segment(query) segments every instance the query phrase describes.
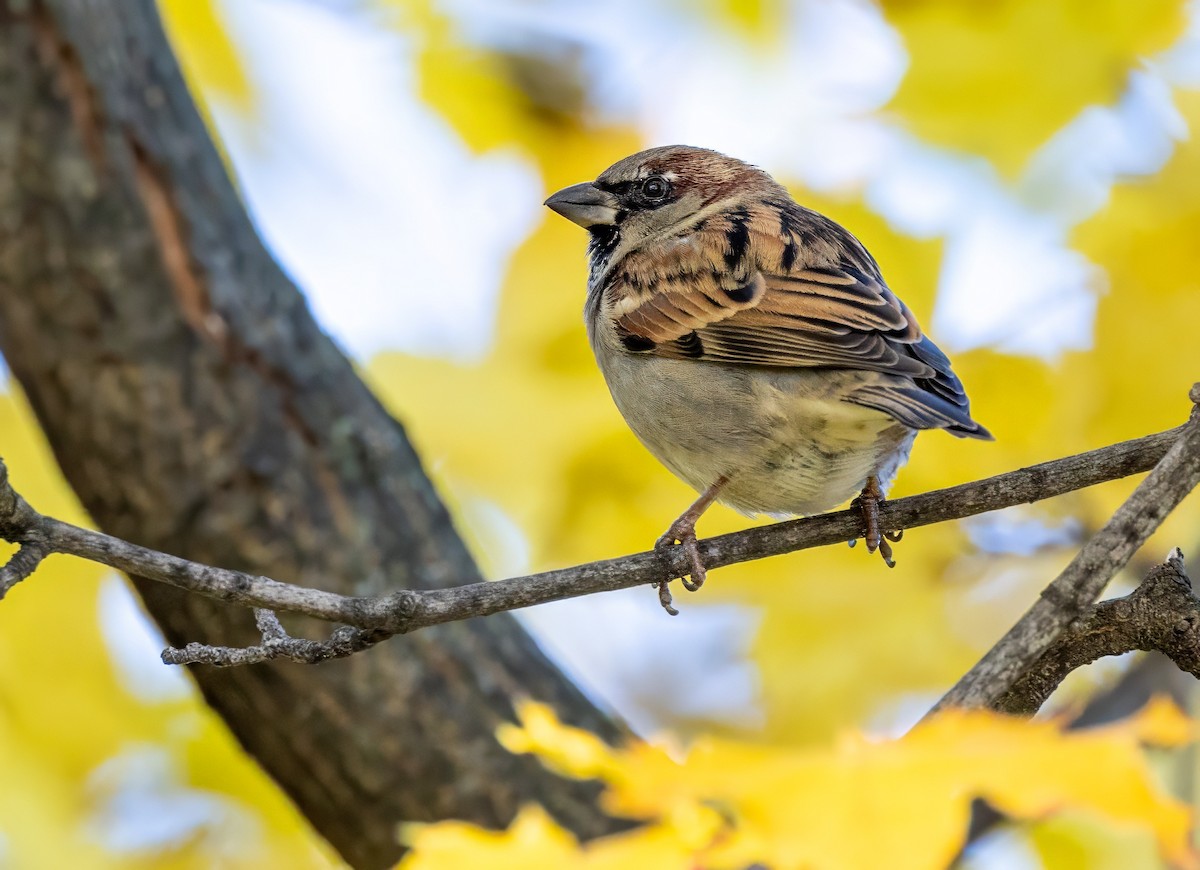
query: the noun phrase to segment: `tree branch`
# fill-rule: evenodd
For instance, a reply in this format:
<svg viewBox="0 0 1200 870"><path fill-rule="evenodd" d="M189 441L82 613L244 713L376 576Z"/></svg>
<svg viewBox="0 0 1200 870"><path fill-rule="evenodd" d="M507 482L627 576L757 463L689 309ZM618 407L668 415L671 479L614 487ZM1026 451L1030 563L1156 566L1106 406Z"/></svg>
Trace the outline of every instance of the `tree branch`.
<svg viewBox="0 0 1200 870"><path fill-rule="evenodd" d="M51 552L71 554L212 598L266 611L297 613L345 625L325 641L302 640L263 630L263 644L247 648L212 647L197 643L163 652L167 663L243 664L281 658L310 662L347 656L395 635L438 624L657 581L686 571L684 554L648 552L523 577L430 590L399 590L380 597L351 597L188 561L38 514L12 490L0 460L0 537L24 546L4 570L14 584L32 571L25 564ZM1122 545L1101 559L1092 556L1077 570L1089 574L1089 592L1077 598L1076 616L1107 583L1117 559L1124 561L1192 485L1200 469L1200 423L1194 418L1183 427L942 490L885 503L881 512L886 529L913 528L1041 500L1159 466L1115 517L1120 532L1096 537L1105 542L1116 534ZM706 564L716 567L849 540L862 532L856 511L843 511L720 536L700 542ZM991 694L992 702L1011 686L1011 681ZM33 555L13 567L29 547ZM1058 635L1057 631L1038 650L1039 654Z"/></svg>
<svg viewBox="0 0 1200 870"><path fill-rule="evenodd" d="M1030 669L1039 658L1098 597L1111 580L1185 496L1200 483L1200 407L1193 407L1190 418L1169 450L1107 523L1089 540L1062 573L1041 593L1041 597L1005 636L936 704L931 713L949 706L972 707L993 706ZM1200 406L1200 384L1193 386L1189 397Z"/></svg>
<svg viewBox="0 0 1200 870"><path fill-rule="evenodd" d="M1127 596L1103 601L1095 605L1065 631L991 707L997 711L1024 716L1033 716L1070 672L1099 659L1136 650L1162 652L1184 672L1200 678L1200 598L1196 597L1184 566L1183 553L1176 547L1164 563L1152 569L1138 587Z"/></svg>

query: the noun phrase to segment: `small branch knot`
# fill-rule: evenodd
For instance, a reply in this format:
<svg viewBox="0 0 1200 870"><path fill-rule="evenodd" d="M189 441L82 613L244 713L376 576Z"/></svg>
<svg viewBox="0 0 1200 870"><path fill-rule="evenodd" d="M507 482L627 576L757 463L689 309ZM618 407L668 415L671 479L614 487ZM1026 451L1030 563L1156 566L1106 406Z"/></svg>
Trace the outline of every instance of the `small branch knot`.
<svg viewBox="0 0 1200 870"><path fill-rule="evenodd" d="M406 633L420 606L419 596L410 590L402 589L388 594L370 604L372 615L372 621L377 623L380 630L392 635Z"/></svg>

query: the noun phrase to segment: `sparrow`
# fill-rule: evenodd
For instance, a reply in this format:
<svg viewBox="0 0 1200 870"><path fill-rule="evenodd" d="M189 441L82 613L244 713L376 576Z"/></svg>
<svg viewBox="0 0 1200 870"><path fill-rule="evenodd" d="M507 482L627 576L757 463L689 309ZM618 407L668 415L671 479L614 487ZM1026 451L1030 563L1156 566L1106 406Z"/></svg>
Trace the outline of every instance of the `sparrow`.
<svg viewBox="0 0 1200 870"><path fill-rule="evenodd" d="M680 579L688 592L700 588L706 576L696 537L695 522L715 500L748 515L812 515L840 505L857 492L867 549L894 566L891 545L901 533L880 528L879 507L920 430L943 429L955 436L992 440L991 434L971 417L967 396L946 355L922 331L914 315L883 281L878 265L859 240L833 220L800 205L765 171L715 151L682 145L648 149L615 163L595 179L551 194L544 205L589 231L589 275L584 313L589 341L615 404L637 437L661 463L701 495L657 540L655 550L684 547L691 575ZM674 616L668 577L657 584L661 605Z"/></svg>

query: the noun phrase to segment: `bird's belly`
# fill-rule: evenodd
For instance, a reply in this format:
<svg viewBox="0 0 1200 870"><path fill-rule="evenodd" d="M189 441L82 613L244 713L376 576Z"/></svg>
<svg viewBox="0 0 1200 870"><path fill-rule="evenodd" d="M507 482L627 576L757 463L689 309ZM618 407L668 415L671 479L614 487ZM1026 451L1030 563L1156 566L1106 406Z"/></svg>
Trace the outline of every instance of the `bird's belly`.
<svg viewBox="0 0 1200 870"><path fill-rule="evenodd" d="M858 492L868 476L877 473L885 487L906 458L915 433L881 412L846 403L841 399L863 374L835 371L750 369L714 363L614 354L600 363L617 406L636 435L669 470L700 492L724 475L729 480L718 500L747 514L812 514L833 508Z"/></svg>

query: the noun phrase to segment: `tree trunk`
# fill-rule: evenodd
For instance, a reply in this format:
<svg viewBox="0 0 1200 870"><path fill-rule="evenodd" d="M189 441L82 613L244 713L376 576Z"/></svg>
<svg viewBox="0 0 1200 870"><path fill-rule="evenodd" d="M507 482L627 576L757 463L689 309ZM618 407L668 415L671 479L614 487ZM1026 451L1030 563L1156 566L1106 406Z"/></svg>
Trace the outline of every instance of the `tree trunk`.
<svg viewBox="0 0 1200 870"><path fill-rule="evenodd" d="M0 348L43 426L64 473L99 527L135 542L203 562L352 594L376 594L395 587L430 588L479 580L478 572L400 427L362 384L343 355L315 324L301 296L262 246L195 109L150 0L0 0ZM381 868L398 860L397 822L461 817L494 826L507 823L521 802L537 800L583 837L613 829L594 807L595 787L554 778L533 761L505 753L492 737L496 724L511 719L511 699L525 694L552 702L566 719L612 738L617 730L546 659L513 619L500 615L400 637L363 655L315 667L285 664L193 672L204 694L242 743L352 866ZM241 646L257 642L250 613L134 578L145 604L172 644L192 640Z"/></svg>

